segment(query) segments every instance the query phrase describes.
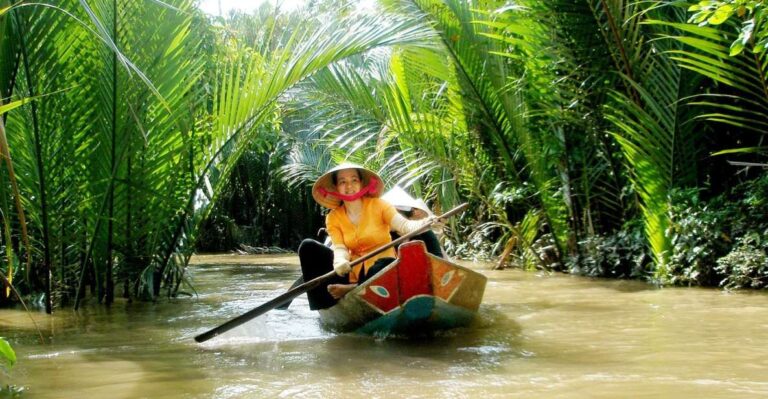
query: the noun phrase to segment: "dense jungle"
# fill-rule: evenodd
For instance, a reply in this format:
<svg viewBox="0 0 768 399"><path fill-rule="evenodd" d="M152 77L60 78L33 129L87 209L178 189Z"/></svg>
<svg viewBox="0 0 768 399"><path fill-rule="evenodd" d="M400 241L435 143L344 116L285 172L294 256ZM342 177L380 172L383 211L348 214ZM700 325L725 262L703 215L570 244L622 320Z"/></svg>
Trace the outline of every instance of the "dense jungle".
<svg viewBox="0 0 768 399"><path fill-rule="evenodd" d="M443 246L458 259L492 262L496 269L514 268L643 281L656 286L693 286L763 290L768 284L768 3L754 0L658 1L582 0L381 0L365 7L348 0L313 0L289 12L266 2L254 12L203 13L196 0L0 0L0 195L2 292L0 306L43 308L49 313L90 303L110 305L116 297L142 303L194 295L187 267L193 254L217 252L292 253L304 237L315 237L324 220L322 209L311 199L310 186L323 172L343 161L353 161L378 172L390 187L398 185L423 200L438 214L466 201L470 209L444 226Z"/></svg>

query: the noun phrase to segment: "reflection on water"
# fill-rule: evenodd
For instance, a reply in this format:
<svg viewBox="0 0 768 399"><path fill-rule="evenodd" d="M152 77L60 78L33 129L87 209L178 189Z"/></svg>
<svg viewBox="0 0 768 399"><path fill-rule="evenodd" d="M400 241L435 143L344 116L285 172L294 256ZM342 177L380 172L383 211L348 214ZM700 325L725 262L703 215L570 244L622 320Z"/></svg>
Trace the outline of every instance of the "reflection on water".
<svg viewBox="0 0 768 399"><path fill-rule="evenodd" d="M10 338L20 360L10 376L2 376L0 383L28 386L27 398L91 397L142 398L383 397L436 398L596 398L635 397L743 398L768 395L768 298L764 293L731 293L701 289L656 289L639 282L600 280L513 271L483 271L490 278L479 316L473 326L444 333L430 339L378 338L331 334L321 329L316 314L308 310L305 297L298 297L287 311L272 311L205 343L197 344L191 338L284 292L299 274L295 256L198 256L190 268L198 296L154 304L118 302L110 308L90 304L78 312L62 309L53 316L34 314L49 343L40 346L28 315L16 310L0 310L0 335Z"/></svg>

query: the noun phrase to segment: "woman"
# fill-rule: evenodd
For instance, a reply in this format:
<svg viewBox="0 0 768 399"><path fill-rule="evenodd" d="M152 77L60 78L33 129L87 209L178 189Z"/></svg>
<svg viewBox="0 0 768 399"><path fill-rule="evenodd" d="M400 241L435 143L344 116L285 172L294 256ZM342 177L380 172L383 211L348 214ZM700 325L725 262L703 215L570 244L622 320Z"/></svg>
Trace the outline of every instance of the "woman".
<svg viewBox="0 0 768 399"><path fill-rule="evenodd" d="M373 172L353 163L344 163L323 174L313 185L312 196L322 206L332 210L326 217L326 229L331 239L331 249L314 240L307 239L302 242L298 249L304 282L325 274L333 268L338 276L325 287L321 286L308 292L310 310L323 309L332 306L349 291L375 274L395 259L395 250L390 248L351 268L350 262L381 246L391 242L390 229L402 235L415 231L433 220L432 218L416 221L409 221L399 214L392 205L378 198L384 190L383 181Z"/></svg>
<svg viewBox="0 0 768 399"><path fill-rule="evenodd" d="M415 199L399 186L395 186L380 197L385 201L393 205L400 214L407 219L412 220L420 220L435 216L422 199ZM424 242L427 252L439 257L446 257L435 232L438 226L433 225L431 229L424 232L411 238L412 241L419 240ZM400 237L397 233L391 232L392 241Z"/></svg>

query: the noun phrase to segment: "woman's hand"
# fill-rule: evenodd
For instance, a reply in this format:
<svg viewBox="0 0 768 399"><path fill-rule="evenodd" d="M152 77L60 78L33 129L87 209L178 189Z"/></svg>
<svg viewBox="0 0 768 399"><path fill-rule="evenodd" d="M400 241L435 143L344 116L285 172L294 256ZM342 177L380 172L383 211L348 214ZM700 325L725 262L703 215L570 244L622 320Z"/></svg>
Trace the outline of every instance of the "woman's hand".
<svg viewBox="0 0 768 399"><path fill-rule="evenodd" d="M445 225L445 221L439 217L437 216L431 216L427 218L427 223L431 223L431 228L434 230L441 230L443 229Z"/></svg>
<svg viewBox="0 0 768 399"><path fill-rule="evenodd" d="M336 274L343 277L351 272L351 267L350 262L342 262L334 265L334 270Z"/></svg>

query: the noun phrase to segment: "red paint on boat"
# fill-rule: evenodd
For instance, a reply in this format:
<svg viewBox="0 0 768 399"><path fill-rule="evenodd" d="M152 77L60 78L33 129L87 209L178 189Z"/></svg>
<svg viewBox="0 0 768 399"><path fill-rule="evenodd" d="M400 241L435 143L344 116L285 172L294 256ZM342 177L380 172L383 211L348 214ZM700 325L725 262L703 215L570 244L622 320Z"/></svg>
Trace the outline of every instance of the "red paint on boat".
<svg viewBox="0 0 768 399"><path fill-rule="evenodd" d="M399 271L399 294L400 305L416 295L431 295L432 291L431 280L431 269L429 260L424 249L424 244L420 241L416 241L403 244L399 247L399 255L400 263L397 268Z"/></svg>
<svg viewBox="0 0 768 399"><path fill-rule="evenodd" d="M398 271L399 267L394 267L377 276L375 280L371 282L371 286L368 286L360 295L364 300L376 308L386 313L400 306L399 300L398 285ZM386 297L382 296L370 287L374 285L382 287L387 290L389 295Z"/></svg>

